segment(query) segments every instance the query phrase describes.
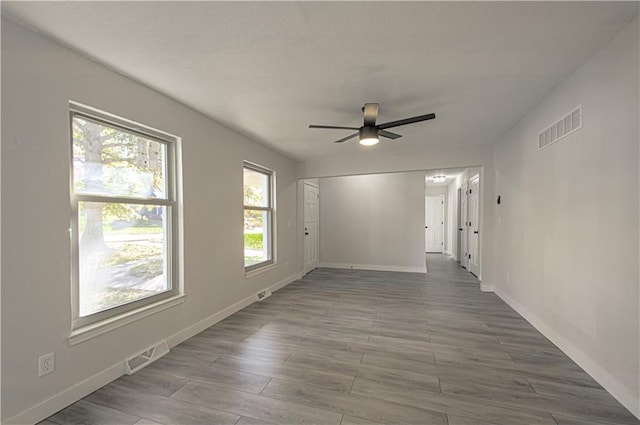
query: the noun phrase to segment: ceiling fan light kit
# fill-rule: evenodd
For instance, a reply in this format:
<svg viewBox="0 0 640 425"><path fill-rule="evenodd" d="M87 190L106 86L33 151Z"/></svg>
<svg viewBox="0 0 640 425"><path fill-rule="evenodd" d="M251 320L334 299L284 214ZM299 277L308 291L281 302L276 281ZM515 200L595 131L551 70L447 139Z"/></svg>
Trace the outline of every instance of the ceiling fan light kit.
<svg viewBox="0 0 640 425"><path fill-rule="evenodd" d="M363 127L359 129L359 143L364 146L372 146L378 143L379 141L378 129L375 127Z"/></svg>
<svg viewBox="0 0 640 425"><path fill-rule="evenodd" d="M331 129L352 130L358 130L358 132L350 135L334 142L335 143L343 143L357 136L361 145L368 146L372 146L378 143L380 136L394 140L403 137L400 135L386 130L386 129L428 120L435 119L434 113L399 120L376 125L376 121L378 116L379 105L376 103L365 103L362 109L363 113L363 126L359 127L330 126L324 125L309 125L309 128Z"/></svg>

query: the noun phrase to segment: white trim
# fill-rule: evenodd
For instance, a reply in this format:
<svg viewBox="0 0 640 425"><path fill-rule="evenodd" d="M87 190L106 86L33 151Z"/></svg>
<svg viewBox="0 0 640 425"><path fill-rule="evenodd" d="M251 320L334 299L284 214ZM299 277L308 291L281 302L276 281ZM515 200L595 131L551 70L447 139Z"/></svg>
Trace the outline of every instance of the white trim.
<svg viewBox="0 0 640 425"><path fill-rule="evenodd" d="M180 294L140 308L86 326L72 331L68 338L68 342L72 346L76 345L80 343L94 338L105 333L121 327L182 303L185 301L185 294Z"/></svg>
<svg viewBox="0 0 640 425"><path fill-rule="evenodd" d="M318 235L320 230L319 209L320 202L319 199L320 186L307 180L303 180L302 189L302 224L305 230L307 226L306 203L306 190L305 186L309 186L316 189L317 193L317 198L318 216L316 224L317 226L316 232ZM306 274L317 268L319 266L320 248L319 244L320 240L317 236L316 242L317 256L316 261L309 266L307 266L307 259L306 240L305 236L302 236L303 242L302 253L303 261L303 273Z"/></svg>
<svg viewBox="0 0 640 425"><path fill-rule="evenodd" d="M83 381L43 401L6 420L3 424L9 425L14 424L30 424L37 423L91 393L104 386L123 375L124 372L122 360L115 364Z"/></svg>
<svg viewBox="0 0 640 425"><path fill-rule="evenodd" d="M139 353L128 358L124 362L124 374L131 375L159 359L169 353L170 349L166 340L162 340L140 351ZM133 359L144 360L132 368L132 363Z"/></svg>
<svg viewBox="0 0 640 425"><path fill-rule="evenodd" d="M476 269L474 274L472 271L472 263L467 261L467 270L477 277L481 282L482 265L481 249L482 243L482 238L484 234L483 223L483 214L482 207L483 201L482 194L484 190L483 185L484 178L481 176L480 171L474 173L471 178L468 179L468 190L472 192L472 181L478 180L477 189L477 210L476 225L471 221L475 218L471 217L468 211L467 219L471 224L468 228L468 234L467 251L470 252L470 243L469 243L474 227L477 229L476 246L476 256L475 261ZM471 202L471 196L474 193L468 193L467 208L469 209Z"/></svg>
<svg viewBox="0 0 640 425"><path fill-rule="evenodd" d="M603 368L587 354L564 337L554 331L552 327L526 309L525 307L510 297L500 289L496 289L495 293L518 313L553 343L591 376L607 391L636 417L640 419L640 395L636 394L613 376Z"/></svg>
<svg viewBox="0 0 640 425"><path fill-rule="evenodd" d="M425 253L437 253L446 254L445 246L444 242L446 237L445 232L445 223L444 223L447 219L445 216L445 194L435 194L431 195L427 194L425 197L425 245ZM427 241L426 232L427 234L428 217L427 206L429 198L437 198L440 200L441 220L441 225L439 225L441 228L441 244L438 250L430 250L427 245Z"/></svg>
<svg viewBox="0 0 640 425"><path fill-rule="evenodd" d="M274 292L280 289L297 280L301 279L304 275L304 273L297 273L286 278L269 286L268 288L273 292Z"/></svg>
<svg viewBox="0 0 640 425"><path fill-rule="evenodd" d="M480 290L483 292L495 292L493 285L486 284L480 283Z"/></svg>
<svg viewBox="0 0 640 425"><path fill-rule="evenodd" d="M170 336L166 339L169 346L171 348L192 337L237 312L257 301L255 294L249 296L214 314ZM274 292L291 283L299 279L301 275L297 274L288 277L278 282L267 287L269 289Z"/></svg>
<svg viewBox="0 0 640 425"><path fill-rule="evenodd" d="M75 139L73 133L73 124L76 116L89 121L127 133L136 134L164 145L163 163L166 196L162 198L150 198L138 196L126 197L103 193L76 193L74 185L75 168L73 158L70 156L70 179L71 241L72 271L71 275L72 285L72 328L82 333L85 329L93 329L92 325L96 324L101 327L106 323L110 323L112 318L117 320L121 317L126 317L129 312L136 312L150 305L155 306L158 299L168 300L181 295L182 286L179 279L182 264L178 263L177 254L182 238L178 232L179 224L183 219L174 210L178 208L177 200L180 196L177 172L180 169L176 161L180 147L180 138L110 113L75 102L69 101L69 140L71 148L69 152L73 157ZM90 313L82 318L80 314L80 255L79 206L80 202L107 203L126 203L140 205L149 204L163 207L165 211L163 223L164 258L166 262L165 271L168 287L167 291L145 298L126 302L108 309ZM74 334L73 330L70 337L70 344L74 345Z"/></svg>
<svg viewBox="0 0 640 425"><path fill-rule="evenodd" d="M176 142L179 138L178 136L143 124L118 115L114 114L74 101L69 101L69 110L78 114L86 116L95 120L106 121L129 129L155 138L161 139L162 141L171 143Z"/></svg>
<svg viewBox="0 0 640 425"><path fill-rule="evenodd" d="M273 262L269 264L258 268L247 271L245 270L244 277L248 279L252 277L272 270L277 269L277 263Z"/></svg>
<svg viewBox="0 0 640 425"><path fill-rule="evenodd" d="M393 265L378 265L362 264L340 263L319 263L317 267L322 268L354 269L361 270L384 271L406 272L421 273L426 273L426 266L422 267L395 266Z"/></svg>
<svg viewBox="0 0 640 425"><path fill-rule="evenodd" d="M268 178L268 206L252 206L244 204L245 199L243 195L243 211L252 210L266 212L269 218L267 228L267 236L268 245L266 249L268 259L262 262L248 266L244 265L245 276L251 276L254 271L265 269L270 270L269 266L275 266L277 262L277 254L276 250L277 244L277 229L276 206L277 195L276 190L276 171L270 169L252 162L245 160L243 162L243 172L249 170L263 175ZM243 191L245 186L244 175L243 175Z"/></svg>
<svg viewBox="0 0 640 425"><path fill-rule="evenodd" d="M116 379L124 375L124 368L123 361L121 360L115 364L85 380L29 408L5 421L2 425L37 423L104 386ZM255 293L185 329L166 338L169 347L173 347L244 308L256 301ZM273 292L301 278L302 274L295 274L267 287Z"/></svg>

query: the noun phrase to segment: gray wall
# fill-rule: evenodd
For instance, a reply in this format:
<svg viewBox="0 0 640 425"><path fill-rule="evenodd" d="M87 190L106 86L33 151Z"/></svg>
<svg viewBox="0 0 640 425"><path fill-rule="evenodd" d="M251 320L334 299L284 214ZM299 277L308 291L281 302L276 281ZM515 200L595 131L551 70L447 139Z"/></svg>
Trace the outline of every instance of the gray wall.
<svg viewBox="0 0 640 425"><path fill-rule="evenodd" d="M65 391L83 391L81 382L103 371L151 344L176 334L267 286L293 277L300 271L296 256L296 191L295 164L283 156L232 131L164 96L7 20L2 21L2 410L3 418L9 418ZM69 168L70 146L68 100L80 102L177 135L182 137L184 214L184 285L187 298L182 304L74 346L68 345L67 338L71 330L70 280L71 272ZM277 175L277 268L249 279L244 278L242 228L243 224L242 173L243 159L274 169ZM43 378L37 378L38 356L54 351L56 355L56 372Z"/></svg>
<svg viewBox="0 0 640 425"><path fill-rule="evenodd" d="M639 222L639 189L638 24L637 19L563 83L495 145L495 170L496 194L501 195L502 203L495 208L495 242L494 285L497 292L583 367L631 410L640 416L640 340L638 246ZM541 151L537 149L537 134L579 104L583 106L583 129Z"/></svg>
<svg viewBox="0 0 640 425"><path fill-rule="evenodd" d="M341 177L320 179L320 264L338 267L347 267L389 270L425 271L424 244L424 195L425 191L424 172L402 173Z"/></svg>

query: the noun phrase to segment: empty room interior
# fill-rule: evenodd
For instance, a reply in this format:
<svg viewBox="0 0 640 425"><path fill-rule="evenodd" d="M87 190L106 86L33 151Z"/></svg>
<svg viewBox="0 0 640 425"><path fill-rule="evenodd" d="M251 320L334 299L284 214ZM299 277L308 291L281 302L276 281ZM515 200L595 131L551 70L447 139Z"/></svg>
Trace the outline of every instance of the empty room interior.
<svg viewBox="0 0 640 425"><path fill-rule="evenodd" d="M640 424L640 39L637 2L137 2L3 1L1 5L1 424L219 424L254 425L282 424L601 425Z"/></svg>

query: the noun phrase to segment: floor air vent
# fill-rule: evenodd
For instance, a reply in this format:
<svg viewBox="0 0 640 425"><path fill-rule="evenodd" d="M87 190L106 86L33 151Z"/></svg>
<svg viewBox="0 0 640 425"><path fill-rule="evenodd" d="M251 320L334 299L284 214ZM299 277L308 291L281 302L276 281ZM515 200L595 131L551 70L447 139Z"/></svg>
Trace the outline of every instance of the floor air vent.
<svg viewBox="0 0 640 425"><path fill-rule="evenodd" d="M127 375L131 375L165 355L170 351L166 341L161 341L138 354L124 361L125 372Z"/></svg>
<svg viewBox="0 0 640 425"><path fill-rule="evenodd" d="M260 301L268 297L272 294L271 290L268 288L257 293L257 300Z"/></svg>
<svg viewBox="0 0 640 425"><path fill-rule="evenodd" d="M543 149L576 131L582 128L582 106L580 105L549 127L539 133L538 148L539 150Z"/></svg>

